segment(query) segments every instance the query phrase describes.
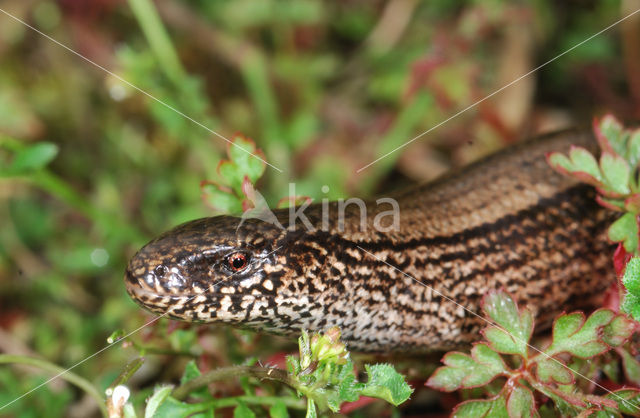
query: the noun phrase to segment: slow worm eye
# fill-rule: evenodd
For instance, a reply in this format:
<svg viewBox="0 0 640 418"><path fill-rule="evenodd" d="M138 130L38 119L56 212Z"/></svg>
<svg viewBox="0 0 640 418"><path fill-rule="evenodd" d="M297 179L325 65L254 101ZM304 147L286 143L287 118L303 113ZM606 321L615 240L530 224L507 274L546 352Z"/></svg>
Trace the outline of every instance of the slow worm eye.
<svg viewBox="0 0 640 418"><path fill-rule="evenodd" d="M227 259L227 265L232 271L237 272L243 270L248 264L248 259L247 255L243 253L238 252L230 255Z"/></svg>

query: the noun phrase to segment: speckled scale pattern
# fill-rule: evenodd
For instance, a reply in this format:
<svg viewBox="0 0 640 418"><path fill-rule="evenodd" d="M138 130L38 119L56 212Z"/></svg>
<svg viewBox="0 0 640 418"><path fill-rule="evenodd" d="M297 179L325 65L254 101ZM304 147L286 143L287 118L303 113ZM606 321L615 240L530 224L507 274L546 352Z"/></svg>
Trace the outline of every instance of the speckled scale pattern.
<svg viewBox="0 0 640 418"><path fill-rule="evenodd" d="M596 307L613 280L611 250L605 232L614 215L596 205L592 188L556 174L546 165L545 154L551 151L567 152L571 143L595 149L595 142L589 133L566 131L517 145L427 185L395 195L400 205L400 229L388 233L377 232L372 228L374 216L390 207L368 202L367 230L360 230L358 206L348 205L343 229L338 228L336 203L329 204L330 221L328 230L321 230L321 204L311 206L304 212L316 229L309 232L301 223L285 230L252 218L239 225L239 217L221 216L190 221L160 236L141 249L131 260L124 277L128 292L137 303L154 312L185 321L227 323L260 331L297 336L301 330L323 330L338 324L350 349L374 352L422 352L454 349L476 341L485 322L437 294L441 293L479 315L481 298L491 289L504 288L539 315L539 329L546 327L560 312ZM228 267L228 257L239 252L249 257L247 267L237 273ZM284 225L288 218L288 209L274 212Z"/></svg>

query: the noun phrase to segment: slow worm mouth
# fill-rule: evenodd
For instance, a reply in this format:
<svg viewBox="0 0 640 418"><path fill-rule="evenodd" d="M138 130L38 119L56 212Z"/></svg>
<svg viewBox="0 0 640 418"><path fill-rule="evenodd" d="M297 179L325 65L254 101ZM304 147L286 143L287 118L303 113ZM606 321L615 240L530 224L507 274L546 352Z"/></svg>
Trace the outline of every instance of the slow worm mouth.
<svg viewBox="0 0 640 418"><path fill-rule="evenodd" d="M212 291L188 293L160 293L146 289L137 285L127 282L126 285L126 290L131 297L139 303L145 305L147 304L146 300L157 298L163 298L178 302L179 301L184 303L197 298L199 295L209 299L213 297L219 299L226 297L233 299L240 299L248 296L254 298L272 299L276 296L265 294L260 295L237 293L224 293Z"/></svg>

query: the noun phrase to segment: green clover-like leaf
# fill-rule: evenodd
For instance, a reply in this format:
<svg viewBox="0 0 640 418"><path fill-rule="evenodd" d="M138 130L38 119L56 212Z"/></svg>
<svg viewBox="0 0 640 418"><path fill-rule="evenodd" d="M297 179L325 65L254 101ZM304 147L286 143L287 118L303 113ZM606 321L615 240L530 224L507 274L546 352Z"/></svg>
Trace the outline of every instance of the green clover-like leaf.
<svg viewBox="0 0 640 418"><path fill-rule="evenodd" d="M585 316L580 312L560 316L554 323L553 328L553 342L544 352L550 356L565 352L581 358L589 358L607 351L609 347L601 338L602 328L609 324L616 315L614 312L608 309L600 309L596 311L585 320Z"/></svg>
<svg viewBox="0 0 640 418"><path fill-rule="evenodd" d="M626 156L625 134L623 125L611 114L607 114L599 120L595 118L593 124L594 132L602 150L605 152L615 153L621 156Z"/></svg>
<svg viewBox="0 0 640 418"><path fill-rule="evenodd" d="M369 378L362 390L362 395L374 397L382 399L396 406L406 401L414 391L406 382L403 376L397 372L390 364L376 364L374 365L364 365Z"/></svg>
<svg viewBox="0 0 640 418"><path fill-rule="evenodd" d="M632 213L626 213L619 218L609 227L608 232L609 239L614 242L622 242L626 251L630 253L636 253L638 250L638 224L636 220L636 216Z"/></svg>
<svg viewBox="0 0 640 418"><path fill-rule="evenodd" d="M502 395L495 398L487 400L472 400L463 402L457 405L453 411L451 416L458 418L482 418L486 417L497 418L509 418L509 413L507 409L506 400Z"/></svg>
<svg viewBox="0 0 640 418"><path fill-rule="evenodd" d="M635 321L640 321L640 296L638 296L628 293L624 295L623 301L621 305L621 310L626 313L630 315Z"/></svg>
<svg viewBox="0 0 640 418"><path fill-rule="evenodd" d="M630 339L634 332L636 323L624 315L617 315L612 321L603 328L602 333L602 340L608 345L612 347L617 347L623 344Z"/></svg>
<svg viewBox="0 0 640 418"><path fill-rule="evenodd" d="M628 415L636 417L640 417L640 390L636 389L621 389L607 395L606 398L615 401L617 405L618 410L622 413Z"/></svg>
<svg viewBox="0 0 640 418"><path fill-rule="evenodd" d="M598 163L593 155L589 151L582 147L575 146L570 149L568 158L560 153L556 152L550 153L548 157L548 161L551 167L563 174L569 174L582 181L601 188L603 179Z"/></svg>
<svg viewBox="0 0 640 418"><path fill-rule="evenodd" d="M500 291L496 292L492 291L483 299L482 308L485 312L499 327L490 326L482 332L492 348L496 351L507 354L517 354L524 358L528 357L527 356L528 343L533 331L533 314L527 309L519 310L518 306L506 292Z"/></svg>
<svg viewBox="0 0 640 418"><path fill-rule="evenodd" d="M240 135L236 135L233 139L233 145L230 144L228 148L228 154L232 162L236 165L238 170L242 173L241 180L244 175L247 175L251 180L254 183L261 177L265 170L266 165L263 161L265 158L262 152L258 149L253 141Z"/></svg>
<svg viewBox="0 0 640 418"><path fill-rule="evenodd" d="M458 352L450 352L445 355L442 360L445 365L437 369L427 382L426 385L439 390L446 391L451 391L463 388L471 388L484 385L490 382L497 377L508 372L507 367L500 355L494 351L486 344L477 344L472 348L470 356L466 354Z"/></svg>
<svg viewBox="0 0 640 418"><path fill-rule="evenodd" d="M631 171L627 162L623 157L606 152L604 152L600 159L600 165L603 177L608 190L621 195L625 195L630 193L629 182Z"/></svg>
<svg viewBox="0 0 640 418"><path fill-rule="evenodd" d="M535 402L532 391L517 383L509 395L507 401L507 410L510 418L516 418L533 417L535 413Z"/></svg>
<svg viewBox="0 0 640 418"><path fill-rule="evenodd" d="M540 382L545 383L572 384L575 378L573 372L563 363L556 359L552 358L544 358L536 363L537 365L536 370L536 374Z"/></svg>

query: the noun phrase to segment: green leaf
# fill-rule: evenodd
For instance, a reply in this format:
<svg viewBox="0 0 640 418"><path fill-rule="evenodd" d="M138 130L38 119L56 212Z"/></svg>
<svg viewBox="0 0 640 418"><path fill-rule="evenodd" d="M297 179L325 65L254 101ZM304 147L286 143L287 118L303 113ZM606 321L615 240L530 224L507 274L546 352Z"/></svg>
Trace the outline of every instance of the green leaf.
<svg viewBox="0 0 640 418"><path fill-rule="evenodd" d="M255 418L255 415L253 411L244 403L239 403L237 407L234 409L234 413L233 414L234 418Z"/></svg>
<svg viewBox="0 0 640 418"><path fill-rule="evenodd" d="M623 157L626 156L624 128L622 124L611 114L608 114L601 118L599 123L595 127L595 132L603 152L612 151Z"/></svg>
<svg viewBox="0 0 640 418"><path fill-rule="evenodd" d="M240 199L233 194L232 190L224 188L223 186L210 182L203 182L201 185L202 198L207 205L218 211L225 213L242 213L242 205Z"/></svg>
<svg viewBox="0 0 640 418"><path fill-rule="evenodd" d="M640 257L634 257L629 260L626 266L622 281L627 291L636 296L640 296Z"/></svg>
<svg viewBox="0 0 640 418"><path fill-rule="evenodd" d="M403 376L395 371L394 367L388 364L377 364L373 365L364 365L369 378L362 390L362 395L369 396L385 400L395 406L396 406L408 400L413 390L406 382Z"/></svg>
<svg viewBox="0 0 640 418"><path fill-rule="evenodd" d="M640 386L640 362L627 350L623 348L619 348L617 351L622 359L622 366L626 379L630 382L637 386Z"/></svg>
<svg viewBox="0 0 640 418"><path fill-rule="evenodd" d="M485 385L500 375L508 371L507 367L501 357L488 346L484 344L476 344L471 351L471 356L458 352L449 352L442 358L445 365L437 369L429 379L426 384L432 388L444 391L451 391L463 388L470 388Z"/></svg>
<svg viewBox="0 0 640 418"><path fill-rule="evenodd" d="M640 390L636 389L621 389L607 395L606 398L610 399L614 401L618 404L618 408L621 413L629 415L636 417L640 417Z"/></svg>
<svg viewBox="0 0 640 418"><path fill-rule="evenodd" d="M630 315L635 321L640 321L640 296L636 296L630 293L626 293L624 297L623 301L621 305L621 310L626 313Z"/></svg>
<svg viewBox="0 0 640 418"><path fill-rule="evenodd" d="M595 157L585 149L580 147L572 147L569 154L571 159L558 152L553 152L548 155L548 161L551 167L563 175L569 175L582 181L598 187L602 185L601 181L602 177Z"/></svg>
<svg viewBox="0 0 640 418"><path fill-rule="evenodd" d="M181 378L180 383L182 385L191 380L201 375L201 373L193 359L186 364L184 372ZM198 396L204 398L211 398L211 396L207 387L207 385L196 390L191 392L191 396Z"/></svg>
<svg viewBox="0 0 640 418"><path fill-rule="evenodd" d="M155 418L162 418L185 417L200 418L211 417L213 416L211 406L203 403L187 403L179 401L169 396L165 398L163 402L159 405L153 414L148 416ZM145 412L145 417L147 417L148 409Z"/></svg>
<svg viewBox="0 0 640 418"><path fill-rule="evenodd" d="M565 352L581 358L589 358L602 353L609 349L608 345L601 340L601 334L602 328L612 321L615 316L614 312L608 309L598 309L585 321L584 314L578 312L566 315L563 315L556 319L553 326L553 339L552 343L545 351L547 355L552 356Z"/></svg>
<svg viewBox="0 0 640 418"><path fill-rule="evenodd" d="M9 170L13 174L22 174L44 168L48 163L54 159L58 152L58 146L52 143L45 142L41 142L22 149L18 151L11 164Z"/></svg>
<svg viewBox="0 0 640 418"><path fill-rule="evenodd" d="M269 410L269 414L271 418L289 418L289 416L286 405L283 401L278 401L271 406Z"/></svg>
<svg viewBox="0 0 640 418"><path fill-rule="evenodd" d="M317 418L317 409L315 405L315 403L312 399L308 397L307 400L307 409L305 417L308 418Z"/></svg>
<svg viewBox="0 0 640 418"><path fill-rule="evenodd" d="M483 331L485 337L488 341L490 346L496 351L507 354L517 354L524 358L527 358L528 346L528 342L533 331L533 315L528 309L519 310L517 305L509 295L502 291L497 292L492 291L483 299L482 308L485 312L499 327L491 326Z"/></svg>
<svg viewBox="0 0 640 418"><path fill-rule="evenodd" d="M241 180L246 174L254 184L263 174L266 166L262 160L264 160L264 156L260 150L258 150L254 142L239 135L233 138L233 145L229 145L228 152L230 158L235 164L242 175L240 176Z"/></svg>
<svg viewBox="0 0 640 418"><path fill-rule="evenodd" d="M624 315L617 315L612 321L603 328L602 340L610 346L615 347L619 346L626 342L633 335L635 328L635 323Z"/></svg>
<svg viewBox="0 0 640 418"><path fill-rule="evenodd" d="M545 358L537 362L536 373L538 380L544 383L573 384L575 378L572 371L565 365L558 360L551 358Z"/></svg>
<svg viewBox="0 0 640 418"><path fill-rule="evenodd" d="M169 386L156 387L153 395L149 399L146 406L145 411L145 418L150 418L154 417L158 408L165 400L170 394L173 388Z"/></svg>
<svg viewBox="0 0 640 418"><path fill-rule="evenodd" d="M631 213L626 213L619 218L609 227L608 232L609 239L614 242L622 242L626 251L633 254L638 252L638 226L635 215Z"/></svg>
<svg viewBox="0 0 640 418"><path fill-rule="evenodd" d="M507 410L510 418L533 417L535 413L535 401L532 392L527 388L517 383L507 399Z"/></svg>
<svg viewBox="0 0 640 418"><path fill-rule="evenodd" d="M640 160L640 128L631 132L628 141L627 159L631 168L636 168Z"/></svg>
<svg viewBox="0 0 640 418"><path fill-rule="evenodd" d="M500 396L496 398L488 400L474 400L466 401L456 406L452 413L452 417L461 418L479 418L483 417L498 418L509 418L509 415L504 397Z"/></svg>
<svg viewBox="0 0 640 418"><path fill-rule="evenodd" d="M605 152L602 155L600 159L600 166L606 184L610 190L618 194L625 195L630 193L629 182L631 172L628 164L623 157Z"/></svg>

